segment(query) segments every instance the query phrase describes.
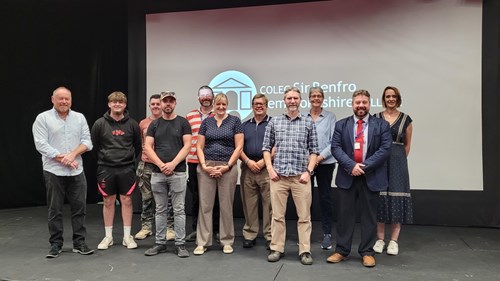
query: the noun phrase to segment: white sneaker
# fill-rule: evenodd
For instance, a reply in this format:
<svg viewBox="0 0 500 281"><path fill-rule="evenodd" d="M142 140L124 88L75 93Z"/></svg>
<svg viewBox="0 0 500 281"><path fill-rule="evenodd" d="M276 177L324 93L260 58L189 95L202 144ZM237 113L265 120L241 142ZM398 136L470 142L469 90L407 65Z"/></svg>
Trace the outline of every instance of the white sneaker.
<svg viewBox="0 0 500 281"><path fill-rule="evenodd" d="M202 246L197 246L194 251L194 253L193 251L194 255L203 255L207 249L208 248L206 248Z"/></svg>
<svg viewBox="0 0 500 281"><path fill-rule="evenodd" d="M122 245L128 248L129 249L134 249L138 247L138 246L131 235L127 236L129 237L124 237L122 243Z"/></svg>
<svg viewBox="0 0 500 281"><path fill-rule="evenodd" d="M387 254L390 255L398 255L399 249L397 241L391 240L388 245L387 250Z"/></svg>
<svg viewBox="0 0 500 281"><path fill-rule="evenodd" d="M373 250L377 253L382 253L384 249L385 243L383 240L377 240L374 246L373 245Z"/></svg>
<svg viewBox="0 0 500 281"><path fill-rule="evenodd" d="M232 252L234 251L231 245L224 245L223 248L223 253L228 254L234 253Z"/></svg>
<svg viewBox="0 0 500 281"><path fill-rule="evenodd" d="M112 246L113 244L113 238L111 237L104 237L100 243L98 244L97 248L100 250L105 250L109 248L109 246Z"/></svg>
<svg viewBox="0 0 500 281"><path fill-rule="evenodd" d="M175 231L171 229L167 229L166 234L166 239L167 241L171 241L175 240Z"/></svg>

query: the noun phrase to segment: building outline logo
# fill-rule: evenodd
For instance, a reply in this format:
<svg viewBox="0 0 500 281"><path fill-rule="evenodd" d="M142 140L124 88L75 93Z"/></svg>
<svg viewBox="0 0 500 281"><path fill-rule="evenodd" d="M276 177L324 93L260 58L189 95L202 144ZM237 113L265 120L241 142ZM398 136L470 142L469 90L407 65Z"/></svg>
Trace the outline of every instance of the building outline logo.
<svg viewBox="0 0 500 281"><path fill-rule="evenodd" d="M238 116L242 121L252 113L252 99L257 93L257 89L254 82L249 76L242 72L234 70L229 70L220 73L213 78L209 84L209 85L213 90L214 94L223 93L228 96L228 104L227 113Z"/></svg>

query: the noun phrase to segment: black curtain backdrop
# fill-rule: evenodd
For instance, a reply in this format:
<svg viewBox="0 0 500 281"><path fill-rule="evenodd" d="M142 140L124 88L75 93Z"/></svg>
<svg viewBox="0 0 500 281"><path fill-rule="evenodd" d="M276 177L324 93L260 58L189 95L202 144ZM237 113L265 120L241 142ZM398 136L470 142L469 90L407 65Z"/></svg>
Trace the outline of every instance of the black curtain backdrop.
<svg viewBox="0 0 500 281"><path fill-rule="evenodd" d="M1 2L0 19L2 42L0 46L0 78L3 94L1 115L3 135L0 139L0 146L4 149L0 168L2 179L0 187L0 208L26 207L45 204L45 188L43 184L41 159L33 144L31 126L37 114L52 107L49 97L57 86L66 86L73 92L73 109L86 115L89 126L107 110L107 95L116 89L125 92L129 99L129 111L132 117L139 120L145 117L146 78L145 29L145 13L179 11L301 2L306 1L222 1L124 0L88 1L78 0L5 0ZM484 191L413 191L416 224L441 225L500 226L500 189L498 185L498 166L497 161L500 157L498 146L500 128L499 124L500 60L499 54L500 44L500 2L495 0L483 0L482 114L483 146ZM84 164L88 182L88 203L94 203L100 200L96 190L95 173L96 168L95 159L91 153L85 153ZM462 163L443 163L443 165L468 165L466 158ZM240 215L239 206L235 206L235 215ZM239 194L235 194L236 204L239 204ZM435 93L451 95L453 93Z"/></svg>
<svg viewBox="0 0 500 281"><path fill-rule="evenodd" d="M1 2L0 22L2 41L0 48L3 97L3 108L0 112L4 132L0 145L4 149L1 163L2 183L0 189L0 207L4 208L39 205L45 204L45 188L43 184L41 158L34 146L31 129L37 114L52 107L50 99L53 90L59 86L66 86L72 91L73 109L84 114L90 126L107 110L107 95L116 89L128 94L127 25L127 6L125 1L114 0L98 1L75 1L57 0L45 1L23 0L10 0ZM95 161L90 153L85 153L84 158L84 166L88 181L88 202L94 202L98 200L95 182Z"/></svg>

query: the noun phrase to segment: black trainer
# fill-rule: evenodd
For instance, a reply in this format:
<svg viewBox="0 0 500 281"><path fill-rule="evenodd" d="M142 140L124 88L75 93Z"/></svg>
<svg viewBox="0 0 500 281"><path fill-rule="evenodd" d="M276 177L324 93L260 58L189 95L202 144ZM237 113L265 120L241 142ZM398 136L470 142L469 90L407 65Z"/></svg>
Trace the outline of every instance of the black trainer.
<svg viewBox="0 0 500 281"><path fill-rule="evenodd" d="M252 248L255 244L256 246L256 239L252 240L246 240L246 238L243 242L243 248Z"/></svg>
<svg viewBox="0 0 500 281"><path fill-rule="evenodd" d="M51 246L51 250L50 248L48 255L47 253L46 258L55 258L59 256L59 255L62 251L62 247L60 245L54 244L52 245Z"/></svg>
<svg viewBox="0 0 500 281"><path fill-rule="evenodd" d="M78 246L74 246L72 250L74 253L78 253L82 255L90 255L94 253L94 250L91 249L84 243Z"/></svg>
<svg viewBox="0 0 500 281"><path fill-rule="evenodd" d="M185 241L188 242L192 242L196 241L197 234L196 230L190 233L190 234L186 236Z"/></svg>
<svg viewBox="0 0 500 281"><path fill-rule="evenodd" d="M156 255L160 253L163 253L167 251L167 246L163 244L157 244L151 248L147 250L146 249L145 255L148 256L152 256Z"/></svg>

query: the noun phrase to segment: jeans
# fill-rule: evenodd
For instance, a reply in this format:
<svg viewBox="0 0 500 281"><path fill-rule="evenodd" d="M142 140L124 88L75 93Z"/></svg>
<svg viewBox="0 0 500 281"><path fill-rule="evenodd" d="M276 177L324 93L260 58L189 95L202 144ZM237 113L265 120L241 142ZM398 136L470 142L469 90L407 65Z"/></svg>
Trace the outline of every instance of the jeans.
<svg viewBox="0 0 500 281"><path fill-rule="evenodd" d="M47 171L43 171L44 178L47 192L48 218L48 227L50 236L49 241L51 245L58 245L62 247L63 243L63 204L66 197L70 205L71 213L71 220L73 232L73 246L77 247L85 243L86 229L84 225L86 213L86 202L87 184L84 172L76 176L58 176Z"/></svg>
<svg viewBox="0 0 500 281"><path fill-rule="evenodd" d="M316 167L314 176L311 179L311 187L314 188L314 179L315 177L318 188L320 202L321 218L323 234L331 234L333 214L333 210L332 189L331 184L336 163L330 164L321 164Z"/></svg>
<svg viewBox="0 0 500 281"><path fill-rule="evenodd" d="M155 213L155 203L152 190L151 183L152 168L154 164L147 163L140 161L136 172L138 180L138 186L141 193L142 201L141 224L141 229L148 230L153 230L153 224ZM171 201L171 196L169 192L169 197L167 214L167 225L169 229L172 228L173 230L173 211Z"/></svg>
<svg viewBox="0 0 500 281"><path fill-rule="evenodd" d="M172 204L174 216L175 245L181 245L185 243L185 224L186 220L185 209L186 179L186 172L174 172L174 174L169 176L162 173L152 173L151 182L154 199L156 203L155 226L156 224L156 244L166 244L166 237L168 209L168 193L171 192Z"/></svg>

